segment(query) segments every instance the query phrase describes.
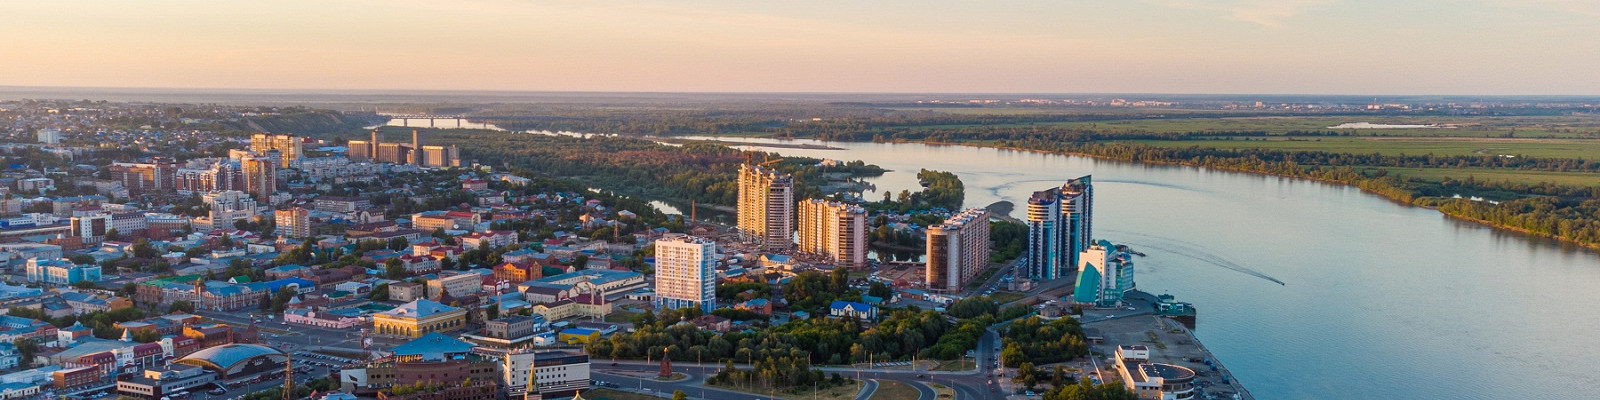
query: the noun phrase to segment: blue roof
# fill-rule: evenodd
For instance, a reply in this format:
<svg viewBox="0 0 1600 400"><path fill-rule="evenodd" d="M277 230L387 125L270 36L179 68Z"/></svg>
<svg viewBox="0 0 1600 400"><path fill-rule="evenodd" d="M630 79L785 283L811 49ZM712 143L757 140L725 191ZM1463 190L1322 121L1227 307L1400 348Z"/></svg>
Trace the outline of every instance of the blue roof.
<svg viewBox="0 0 1600 400"><path fill-rule="evenodd" d="M187 360L202 361L223 369L231 369L236 364L260 356L274 355L283 356L283 352L266 346L251 344L227 344L204 349L189 355L179 360L181 362Z"/></svg>
<svg viewBox="0 0 1600 400"><path fill-rule="evenodd" d="M446 336L436 332L430 332L418 338L395 347L392 352L397 356L419 356L428 361L442 361L453 355L467 353L475 346L470 343Z"/></svg>
<svg viewBox="0 0 1600 400"><path fill-rule="evenodd" d="M316 288L316 283L299 277L289 277L287 278L265 282L253 283L249 285L256 286L269 290L275 293L282 288L292 284L297 284L299 288Z"/></svg>
<svg viewBox="0 0 1600 400"><path fill-rule="evenodd" d="M568 328L561 331L561 333L565 334L582 335L590 335L598 332L598 330L586 328Z"/></svg>
<svg viewBox="0 0 1600 400"><path fill-rule="evenodd" d="M381 313L386 315L409 318L425 318L432 315L460 310L459 308L449 306L427 299L420 299Z"/></svg>
<svg viewBox="0 0 1600 400"><path fill-rule="evenodd" d="M587 276L591 277L591 281L597 283L601 283L632 278L638 276L642 276L642 274L632 271L624 271L604 269L587 269L574 272L567 273L546 277L536 280L536 282L557 282L563 280Z"/></svg>
<svg viewBox="0 0 1600 400"><path fill-rule="evenodd" d="M849 309L857 311L865 311L874 308L874 306L867 304L856 302L852 302L840 300L835 300L830 307L832 309Z"/></svg>

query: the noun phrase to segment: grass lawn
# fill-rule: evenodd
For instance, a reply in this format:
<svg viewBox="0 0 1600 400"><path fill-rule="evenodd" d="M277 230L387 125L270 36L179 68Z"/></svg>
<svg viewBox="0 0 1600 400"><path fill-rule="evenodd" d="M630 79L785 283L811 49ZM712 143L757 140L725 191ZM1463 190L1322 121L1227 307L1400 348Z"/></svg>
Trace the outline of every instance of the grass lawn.
<svg viewBox="0 0 1600 400"><path fill-rule="evenodd" d="M587 399L600 400L604 399L619 400L658 400L663 398L649 395L600 388L602 389L594 389L587 392L583 393L583 397Z"/></svg>
<svg viewBox="0 0 1600 400"><path fill-rule="evenodd" d="M889 400L916 399L920 394L918 390L908 385L893 381L885 380L878 380L879 386L868 400Z"/></svg>
<svg viewBox="0 0 1600 400"><path fill-rule="evenodd" d="M815 398L819 400L851 400L859 393L864 385L863 381L857 380L839 386L823 389L817 392ZM758 387L754 389L719 384L705 386L726 390L765 396L771 394L766 388ZM810 387L796 388L779 390L775 393L780 396L794 398L812 398L812 391ZM880 385L880 393L882 388Z"/></svg>
<svg viewBox="0 0 1600 400"><path fill-rule="evenodd" d="M638 314L634 312L625 311L618 309L607 315L603 320L606 322L615 323L628 323L631 316Z"/></svg>
<svg viewBox="0 0 1600 400"><path fill-rule="evenodd" d="M964 357L960 360L955 360L943 362L932 370L936 371L970 371L976 368L976 363L973 359Z"/></svg>

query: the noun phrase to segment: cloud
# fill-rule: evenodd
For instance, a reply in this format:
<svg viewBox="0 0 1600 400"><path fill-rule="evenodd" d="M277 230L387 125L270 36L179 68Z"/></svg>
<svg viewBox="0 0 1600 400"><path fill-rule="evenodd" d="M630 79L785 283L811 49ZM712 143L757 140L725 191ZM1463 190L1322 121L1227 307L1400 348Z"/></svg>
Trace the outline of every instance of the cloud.
<svg viewBox="0 0 1600 400"><path fill-rule="evenodd" d="M1592 17L1600 17L1600 3L1592 0L1495 0L1490 2L1502 7L1528 9L1539 9L1549 11L1584 15Z"/></svg>
<svg viewBox="0 0 1600 400"><path fill-rule="evenodd" d="M1319 8L1332 2L1331 0L1269 0L1265 1L1251 1L1235 3L1229 7L1230 19L1258 24L1262 26L1275 28L1283 26L1284 21L1312 9Z"/></svg>
<svg viewBox="0 0 1600 400"><path fill-rule="evenodd" d="M1152 3L1172 8L1208 11L1222 15L1224 19L1250 23L1271 28L1276 28L1284 26L1285 21L1306 12L1321 8L1334 2L1334 0L1227 0L1223 1L1213 0L1151 0Z"/></svg>

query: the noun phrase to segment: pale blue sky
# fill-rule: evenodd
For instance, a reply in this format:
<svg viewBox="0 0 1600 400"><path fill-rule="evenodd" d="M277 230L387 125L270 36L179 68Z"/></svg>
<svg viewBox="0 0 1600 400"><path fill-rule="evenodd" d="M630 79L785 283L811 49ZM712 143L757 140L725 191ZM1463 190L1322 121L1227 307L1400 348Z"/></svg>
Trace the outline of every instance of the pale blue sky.
<svg viewBox="0 0 1600 400"><path fill-rule="evenodd" d="M291 1L0 1L0 85L222 88L648 91L1315 93L1365 94L1600 94L1600 0L1274 0L730 1L351 0Z"/></svg>

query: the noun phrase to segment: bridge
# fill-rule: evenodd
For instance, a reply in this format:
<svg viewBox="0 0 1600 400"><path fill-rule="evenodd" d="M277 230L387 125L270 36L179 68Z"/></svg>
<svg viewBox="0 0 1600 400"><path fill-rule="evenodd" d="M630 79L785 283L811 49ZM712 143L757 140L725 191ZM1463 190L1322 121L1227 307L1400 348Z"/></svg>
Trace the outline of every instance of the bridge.
<svg viewBox="0 0 1600 400"><path fill-rule="evenodd" d="M389 118L401 120L403 125L409 127L409 120L428 120L428 127L432 128L436 127L436 120L454 120L457 128L461 128L461 122L468 117L464 115L438 115L416 114L378 114Z"/></svg>

